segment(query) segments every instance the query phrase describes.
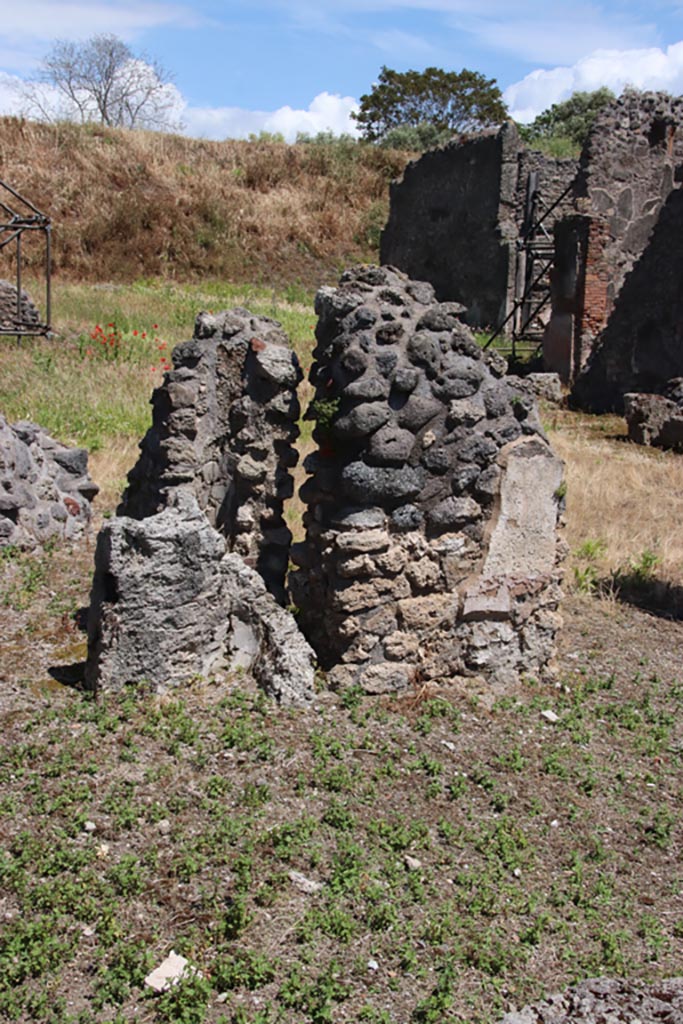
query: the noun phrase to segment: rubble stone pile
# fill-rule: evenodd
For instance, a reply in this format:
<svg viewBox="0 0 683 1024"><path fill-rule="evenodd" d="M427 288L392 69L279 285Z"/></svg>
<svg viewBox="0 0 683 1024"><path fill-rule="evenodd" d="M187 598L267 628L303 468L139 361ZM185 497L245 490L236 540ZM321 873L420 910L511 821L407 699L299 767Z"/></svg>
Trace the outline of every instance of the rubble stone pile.
<svg viewBox="0 0 683 1024"><path fill-rule="evenodd" d="M629 439L639 444L650 445L683 452L683 378L678 377L668 382L662 394L636 393L628 393L623 396L625 417L627 422Z"/></svg>
<svg viewBox="0 0 683 1024"><path fill-rule="evenodd" d="M460 319L461 305L436 302L433 289L389 268L360 267L343 274L339 289L322 288L317 297L317 345L311 374L317 451L308 458L304 487L306 540L294 546L283 518L283 499L290 494L301 370L278 323L240 310L198 317L194 338L173 351L173 368L153 397L153 422L116 518L106 524L99 539L89 624L89 685L112 689L144 679L157 690L242 666L283 701L304 701L313 694L314 653L334 686L359 683L369 693L397 690L423 680L446 684L462 674L505 684L546 669L554 653L562 546L557 533L563 502L562 465L549 448L538 419L532 387L505 379L506 363L500 356L484 354ZM290 556L299 569L289 576L290 594L299 611L297 621L275 602L286 598L285 570Z"/></svg>
<svg viewBox="0 0 683 1024"><path fill-rule="evenodd" d="M283 500L294 492L289 470L299 458L292 444L298 434L299 405L295 389L303 376L287 337L277 322L239 308L216 315L201 313L197 319L193 339L173 349L173 367L153 396L153 424L141 444L141 455L132 473L117 514L142 519L162 511L179 488L190 488L210 524L226 538L227 546L262 576L270 592L282 603L285 597L284 585L291 534L283 519Z"/></svg>
<svg viewBox="0 0 683 1024"><path fill-rule="evenodd" d="M146 685L158 692L198 678L206 679L233 668L250 672L264 691L284 703L301 703L313 697L314 657L290 614L280 607L267 591L262 578L237 555L228 553L226 539L212 526L189 490L177 489L165 510L140 521L121 516L106 522L99 534L88 624L88 658L85 683L92 689L119 690L128 685Z"/></svg>
<svg viewBox="0 0 683 1024"><path fill-rule="evenodd" d="M299 623L335 685L360 684L367 692L385 692L429 680L445 682L459 675L481 675L503 684L544 669L554 652L562 549L557 532L563 493L563 468L544 438L533 398L506 382L504 360L484 354L459 318L463 308L454 303L436 303L431 285L414 282L391 268L361 267L344 273L338 289L322 288L316 297L317 345L310 377L316 393L309 414L316 419L314 436L320 448L305 463L311 475L300 492L309 509L305 515L306 541L292 547L292 560L300 568L289 578L293 600L300 610Z"/></svg>
<svg viewBox="0 0 683 1024"><path fill-rule="evenodd" d="M662 980L650 985L624 979L597 978L588 980L531 1006L506 1014L500 1024L604 1024L631 1022L635 1024L679 1024L683 1019L683 977Z"/></svg>
<svg viewBox="0 0 683 1024"><path fill-rule="evenodd" d="M88 474L88 454L85 449L68 447L55 440L42 427L23 421L10 425L0 414L0 547L11 545L27 549L39 546L51 539L72 540L80 536L90 521L92 500L99 490Z"/></svg>
<svg viewBox="0 0 683 1024"><path fill-rule="evenodd" d="M18 320L23 325L37 325L40 320L39 312L27 292L22 289L18 308L17 300L17 289L15 285L4 279L0 279L0 328L11 329L17 326Z"/></svg>

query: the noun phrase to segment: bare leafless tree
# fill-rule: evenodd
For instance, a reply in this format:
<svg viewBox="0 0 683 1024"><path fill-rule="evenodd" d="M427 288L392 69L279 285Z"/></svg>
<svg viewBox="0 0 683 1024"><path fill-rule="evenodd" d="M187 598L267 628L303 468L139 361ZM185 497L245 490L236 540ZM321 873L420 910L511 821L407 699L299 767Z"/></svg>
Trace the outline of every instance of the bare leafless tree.
<svg viewBox="0 0 683 1024"><path fill-rule="evenodd" d="M57 41L43 60L39 81L28 82L24 94L28 113L48 121L64 119L85 123L94 121L113 127L177 130L182 126L177 118L180 97L168 72L155 61L134 54L125 42L113 34L98 34L83 42Z"/></svg>

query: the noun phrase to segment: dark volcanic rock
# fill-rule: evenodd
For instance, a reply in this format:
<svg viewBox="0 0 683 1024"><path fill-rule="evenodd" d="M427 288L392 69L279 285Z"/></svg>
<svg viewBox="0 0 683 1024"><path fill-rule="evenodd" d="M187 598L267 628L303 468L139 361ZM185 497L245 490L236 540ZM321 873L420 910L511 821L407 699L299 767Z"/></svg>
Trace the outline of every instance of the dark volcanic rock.
<svg viewBox="0 0 683 1024"><path fill-rule="evenodd" d="M23 548L32 548L50 539L75 539L81 535L91 520L91 503L99 489L88 474L88 454L85 449L68 447L57 441L36 424L23 421L10 426L0 415L0 546L13 545Z"/></svg>
<svg viewBox="0 0 683 1024"><path fill-rule="evenodd" d="M299 569L289 578L301 625L336 686L357 683L373 694L409 685L411 679L448 680L455 674L482 674L493 680L512 681L521 672L542 671L553 652L561 552L556 535L562 467L544 441L531 394L509 387L459 319L461 306L433 303L431 292L388 267L347 271L337 290L321 289L315 305L320 315L311 381L317 388L312 408L318 419L314 437L320 445L320 456L306 463L311 475L299 494L308 505L306 541L294 553ZM364 360L353 380L347 375L346 355L362 347ZM387 330L387 309L401 311L401 330ZM363 294L362 317L337 314L352 306L358 293ZM385 639L387 622L402 623L396 640ZM377 378L391 381L391 390L381 396ZM352 504L355 511L340 517L339 501Z"/></svg>

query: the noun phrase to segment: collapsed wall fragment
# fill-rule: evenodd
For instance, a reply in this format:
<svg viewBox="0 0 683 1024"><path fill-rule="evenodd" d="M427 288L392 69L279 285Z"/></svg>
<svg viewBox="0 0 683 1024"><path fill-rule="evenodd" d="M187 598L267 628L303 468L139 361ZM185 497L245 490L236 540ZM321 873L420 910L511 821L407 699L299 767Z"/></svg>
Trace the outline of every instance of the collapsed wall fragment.
<svg viewBox="0 0 683 1024"><path fill-rule="evenodd" d="M335 685L359 684L370 693L397 690L421 680L447 681L458 675L480 674L503 683L543 670L553 655L562 549L556 532L562 501L562 467L543 435L533 400L504 381L505 361L484 355L459 317L463 308L453 303L435 303L432 287L388 268L365 267L345 272L338 289L321 288L316 299L317 343L311 375L316 394L311 407L319 449L305 464L311 475L300 491L306 504L306 541L292 547L292 559L299 568L290 578L291 593L300 610L299 622Z"/></svg>
<svg viewBox="0 0 683 1024"><path fill-rule="evenodd" d="M275 602L258 573L248 567L239 556L228 552L226 540L209 522L189 490L177 489L166 509L140 521L118 516L105 524L99 535L89 616L86 685L93 689L120 690L128 685L145 684L156 691L235 669L251 672L263 691L287 704L309 699L313 692L313 656L291 616Z"/></svg>
<svg viewBox="0 0 683 1024"><path fill-rule="evenodd" d="M116 519L106 524L99 538L90 613L87 678L91 686L112 689L145 680L157 690L240 666L252 671L266 690L287 701L307 700L313 692L313 650L335 686L358 683L369 693L397 690L423 680L445 683L460 675L479 675L503 685L546 668L554 652L562 547L556 534L562 505L562 465L549 448L540 425L531 387L506 381L502 357L484 354L460 319L461 305L435 302L433 289L389 268L361 267L343 274L339 288L319 290L312 406L318 450L306 463L311 476L304 485L306 541L291 547L281 501L292 489L287 469L294 464L299 368L278 325L242 310L198 318L194 338L173 351L173 369L153 396L154 418ZM285 565L290 554L299 570L290 575L290 591L299 611L298 623L273 600L285 594Z"/></svg>
<svg viewBox="0 0 683 1024"><path fill-rule="evenodd" d="M283 520L283 501L294 489L288 470L298 461L294 445L299 408L295 389L303 374L278 322L236 309L216 315L199 314L192 339L173 350L173 367L153 396L153 424L141 444L141 457L132 472L116 518L105 524L99 537L88 627L89 644L86 677L91 688L112 689L143 682L158 690L235 668L249 670L266 691L285 702L306 701L313 693L314 656L289 613L281 608L291 535Z"/></svg>
<svg viewBox="0 0 683 1024"><path fill-rule="evenodd" d="M289 470L299 458L292 444L298 434L299 403L295 392L303 373L278 322L238 308L218 314L199 314L192 339L173 349L173 368L153 395L153 424L141 444L141 457L130 473L118 514L141 520L164 509L178 488L189 488L208 520L226 539L229 548L262 576L268 589L282 604L291 534L283 519L283 500L294 492Z"/></svg>
<svg viewBox="0 0 683 1024"><path fill-rule="evenodd" d="M668 382L662 394L640 393L627 393L623 395L624 413L627 424L629 440L639 444L650 445L676 451L683 452L683 378L677 377Z"/></svg>
<svg viewBox="0 0 683 1024"><path fill-rule="evenodd" d="M91 503L99 489L88 474L88 454L85 449L66 446L53 438L40 426L24 421L10 425L0 414L0 548L7 545L31 549L53 539L73 540L82 534L91 520Z"/></svg>

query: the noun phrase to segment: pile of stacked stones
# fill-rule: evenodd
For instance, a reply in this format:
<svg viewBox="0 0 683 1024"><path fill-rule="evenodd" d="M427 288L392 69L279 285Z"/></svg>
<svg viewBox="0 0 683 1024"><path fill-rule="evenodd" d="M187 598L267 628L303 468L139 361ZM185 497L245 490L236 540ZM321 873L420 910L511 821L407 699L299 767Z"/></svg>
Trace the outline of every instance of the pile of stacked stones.
<svg viewBox="0 0 683 1024"><path fill-rule="evenodd" d="M240 310L198 317L194 338L173 351L173 369L153 396L154 418L116 519L108 521L99 537L89 623L88 680L92 686L113 687L144 677L157 689L239 664L256 675L267 690L287 701L311 699L314 649L333 686L358 684L370 693L396 690L424 680L448 684L454 677L478 675L505 684L546 669L554 650L562 548L557 531L562 505L562 466L545 441L531 391L506 380L504 359L484 354L460 319L460 305L435 302L432 288L389 268L363 267L344 273L339 288L319 291L312 406L318 451L307 460L310 477L304 485L306 540L294 546L283 518L283 499L293 493L289 470L296 462L299 366L278 323ZM290 593L299 610L297 622L274 600L286 600L286 567L289 555L299 568L289 578Z"/></svg>
<svg viewBox="0 0 683 1024"><path fill-rule="evenodd" d="M88 455L85 449L68 447L55 440L42 428L32 423L22 421L11 425L0 415L0 547L10 545L29 549L41 545L51 539L74 539L81 535L91 519L91 502L99 489L88 474Z"/></svg>
<svg viewBox="0 0 683 1024"><path fill-rule="evenodd" d="M239 308L216 315L200 313L192 339L174 348L173 369L153 395L153 424L141 444L141 457L128 476L129 483L117 514L141 520L164 509L178 488L189 488L210 523L226 538L229 550L241 556L245 563L259 572L271 593L283 604L291 534L283 519L283 500L293 494L293 481L289 471L299 458L292 444L298 434L299 405L295 389L303 376L286 334L277 322Z"/></svg>
<svg viewBox="0 0 683 1024"><path fill-rule="evenodd" d="M37 325L40 319L38 311L30 297L23 289L18 304L17 299L17 287L5 279L0 279L0 328L7 330L18 329L20 325L24 328Z"/></svg>
<svg viewBox="0 0 683 1024"><path fill-rule="evenodd" d="M308 415L315 417L318 449L305 463L310 475L300 493L309 508L305 514L306 540L292 547L292 559L299 569L289 577L292 596L300 611L298 621L335 686L358 684L369 692L387 692L422 681L447 682L460 675L480 675L503 684L542 670L551 659L558 619L560 565L564 550L556 532L563 502L562 466L545 441L532 398L506 383L504 360L484 354L458 316L463 308L453 303L436 303L431 285L413 282L392 268L360 267L343 274L339 289L321 288L316 299L318 322L311 380L316 392Z"/></svg>
<svg viewBox="0 0 683 1024"><path fill-rule="evenodd" d="M678 1024L683 1018L683 977L664 979L648 986L639 980L603 978L590 979L519 1011L513 1011L505 1015L499 1024L608 1024L624 1022L635 1024Z"/></svg>
<svg viewBox="0 0 683 1024"><path fill-rule="evenodd" d="M639 393L626 393L623 397L625 418L627 423L629 439L635 443L660 447L680 452L683 451L683 378L677 377L667 382L661 394Z"/></svg>

